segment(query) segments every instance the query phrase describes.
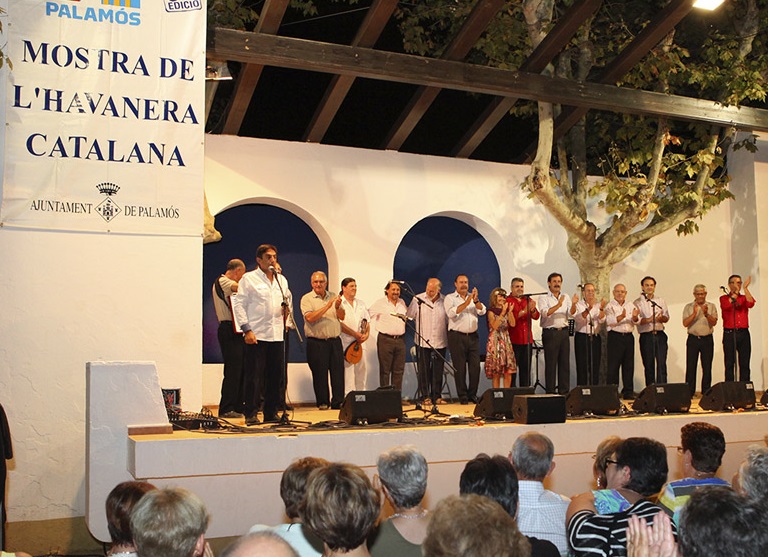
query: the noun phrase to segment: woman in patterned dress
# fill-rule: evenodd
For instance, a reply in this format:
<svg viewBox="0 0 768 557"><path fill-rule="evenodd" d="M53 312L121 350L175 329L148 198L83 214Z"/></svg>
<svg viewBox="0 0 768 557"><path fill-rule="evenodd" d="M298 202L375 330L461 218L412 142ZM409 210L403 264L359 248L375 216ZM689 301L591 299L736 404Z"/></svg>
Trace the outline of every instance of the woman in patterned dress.
<svg viewBox="0 0 768 557"><path fill-rule="evenodd" d="M514 376L517 371L516 361L508 332L508 326L515 326L515 319L513 313L509 313L509 305L506 300L506 291L502 288L496 288L491 292L487 315L489 330L489 335L486 348L485 371L486 377L493 380L493 388L510 388L514 383Z"/></svg>

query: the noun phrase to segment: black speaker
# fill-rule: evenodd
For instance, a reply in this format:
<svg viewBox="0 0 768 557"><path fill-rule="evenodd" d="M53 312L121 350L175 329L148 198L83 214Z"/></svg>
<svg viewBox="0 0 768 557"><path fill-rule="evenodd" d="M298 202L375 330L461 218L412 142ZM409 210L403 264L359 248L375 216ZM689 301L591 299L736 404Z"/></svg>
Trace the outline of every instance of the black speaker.
<svg viewBox="0 0 768 557"><path fill-rule="evenodd" d="M518 395L514 397L513 404L513 418L516 423L527 424L564 423L566 418L566 413L565 396L552 394L530 395Z"/></svg>
<svg viewBox="0 0 768 557"><path fill-rule="evenodd" d="M736 409L754 409L756 404L756 398L753 382L741 382L729 381L715 384L703 394L699 404L702 409L718 411Z"/></svg>
<svg viewBox="0 0 768 557"><path fill-rule="evenodd" d="M339 420L348 424L361 425L384 422L391 420L399 420L402 416L401 391L390 389L367 391L352 391L347 394L339 412Z"/></svg>
<svg viewBox="0 0 768 557"><path fill-rule="evenodd" d="M760 401L762 405L767 406L768 406L768 390L765 390L763 394Z"/></svg>
<svg viewBox="0 0 768 557"><path fill-rule="evenodd" d="M615 385L594 385L590 386L578 386L570 391L566 399L566 410L568 415L580 415L584 413L590 413L600 415L617 415L621 407L621 402L619 398L618 387Z"/></svg>
<svg viewBox="0 0 768 557"><path fill-rule="evenodd" d="M474 416L486 418L513 419L513 401L516 395L532 395L536 390L532 387L523 387L521 388L499 388L487 389L483 394L480 400L475 407L474 412Z"/></svg>
<svg viewBox="0 0 768 557"><path fill-rule="evenodd" d="M663 414L671 412L679 413L688 412L691 404L691 394L687 383L665 383L663 384L653 384L648 386L642 391L633 404L633 410L640 412L654 412L659 414Z"/></svg>

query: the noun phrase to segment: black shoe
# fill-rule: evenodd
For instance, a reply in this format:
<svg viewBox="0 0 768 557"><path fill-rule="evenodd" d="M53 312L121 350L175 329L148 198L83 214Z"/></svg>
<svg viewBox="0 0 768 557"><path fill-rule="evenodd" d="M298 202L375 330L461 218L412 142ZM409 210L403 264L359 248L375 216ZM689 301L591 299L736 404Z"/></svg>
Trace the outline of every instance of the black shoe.
<svg viewBox="0 0 768 557"><path fill-rule="evenodd" d="M257 415L252 415L254 416L248 417L245 419L245 423L247 426L256 425L260 424L261 423Z"/></svg>
<svg viewBox="0 0 768 557"><path fill-rule="evenodd" d="M294 409L295 408L291 405L286 403L284 406L284 409L287 411L293 411Z"/></svg>
<svg viewBox="0 0 768 557"><path fill-rule="evenodd" d="M327 404L319 404L318 407L319 410L327 410L329 409L329 405Z"/></svg>
<svg viewBox="0 0 768 557"><path fill-rule="evenodd" d="M234 411L230 411L220 415L219 417L227 419L240 419L244 418L244 414Z"/></svg>
<svg viewBox="0 0 768 557"><path fill-rule="evenodd" d="M621 397L625 400L632 400L636 399L636 393L632 392L623 392Z"/></svg>
<svg viewBox="0 0 768 557"><path fill-rule="evenodd" d="M478 402L478 400L476 396L470 396L468 399L468 401L474 404L477 404Z"/></svg>
<svg viewBox="0 0 768 557"><path fill-rule="evenodd" d="M467 405L468 403L468 399L464 398L461 398L460 400L460 404L463 405Z"/></svg>
<svg viewBox="0 0 768 557"><path fill-rule="evenodd" d="M331 407L332 410L340 410L341 406L340 404L332 404Z"/></svg>
<svg viewBox="0 0 768 557"><path fill-rule="evenodd" d="M274 415L264 417L264 423L275 423L280 422L280 417L276 414L272 414Z"/></svg>

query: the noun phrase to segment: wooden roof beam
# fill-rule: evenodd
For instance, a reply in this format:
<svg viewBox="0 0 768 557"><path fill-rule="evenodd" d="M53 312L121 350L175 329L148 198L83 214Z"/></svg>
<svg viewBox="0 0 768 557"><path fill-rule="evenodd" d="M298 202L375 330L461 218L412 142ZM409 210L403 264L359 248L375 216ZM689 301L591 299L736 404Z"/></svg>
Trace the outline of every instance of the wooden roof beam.
<svg viewBox="0 0 768 557"><path fill-rule="evenodd" d="M440 59L449 60L463 60L478 40L491 21L505 4L505 0L478 0L462 27L443 53ZM383 143L385 149L398 150L408 137L437 97L441 89L432 87L419 87L410 100L388 133Z"/></svg>
<svg viewBox="0 0 768 557"><path fill-rule="evenodd" d="M309 142L321 142L347 94L355 81L355 76L346 76L334 75L302 139ZM374 0L352 43L353 46L366 47L373 47L380 36L396 7L399 0Z"/></svg>
<svg viewBox="0 0 768 557"><path fill-rule="evenodd" d="M234 93L227 108L223 133L237 135L239 131L257 85L263 69L263 65L247 63L242 69L237 79ZM290 0L266 0L255 29L257 33L276 34L279 28Z"/></svg>

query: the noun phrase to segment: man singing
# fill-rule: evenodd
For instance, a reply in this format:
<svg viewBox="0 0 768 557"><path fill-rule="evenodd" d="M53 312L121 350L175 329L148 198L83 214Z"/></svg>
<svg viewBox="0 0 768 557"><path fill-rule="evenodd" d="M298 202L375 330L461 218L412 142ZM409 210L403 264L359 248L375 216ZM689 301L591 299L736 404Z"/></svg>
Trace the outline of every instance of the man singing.
<svg viewBox="0 0 768 557"><path fill-rule="evenodd" d="M640 311L639 319L637 323L637 329L640 334L639 340L641 356L644 368L646 386L656 383L667 383L667 364L668 338L664 330L664 323L669 322L669 313L666 302L661 298L655 296L656 281L652 276L645 276L641 281L642 295L633 302Z"/></svg>
<svg viewBox="0 0 768 557"><path fill-rule="evenodd" d="M729 293L720 297L720 303L724 326L723 342L725 366L725 381L734 381L735 377L734 366L738 352L739 381L750 381L751 339L749 329L748 310L754 306L756 301L751 294L748 287L751 282L751 275L743 282L744 294L741 294L742 280L740 275L732 275L728 281Z"/></svg>
<svg viewBox="0 0 768 557"><path fill-rule="evenodd" d="M279 392L284 366L284 343L285 317L290 310L292 298L286 278L274 270L277 260L277 250L274 245L265 244L258 246L256 257L257 269L244 274L239 283L238 293L233 299L234 317L244 334L245 349L243 393L245 402L244 411L247 426L260 423L257 414L261 385L264 385L264 422L278 421Z"/></svg>

